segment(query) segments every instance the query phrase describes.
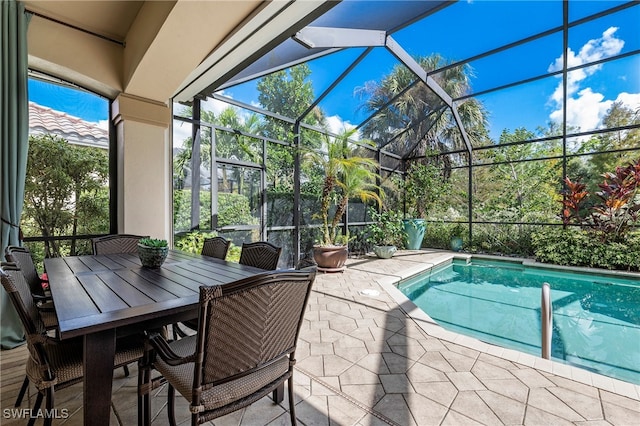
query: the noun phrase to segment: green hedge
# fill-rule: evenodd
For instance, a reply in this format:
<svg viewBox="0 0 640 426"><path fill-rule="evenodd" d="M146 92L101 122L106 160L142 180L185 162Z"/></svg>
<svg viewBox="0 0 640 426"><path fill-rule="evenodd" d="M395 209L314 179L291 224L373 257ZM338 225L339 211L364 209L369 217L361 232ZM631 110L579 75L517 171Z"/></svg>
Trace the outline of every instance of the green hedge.
<svg viewBox="0 0 640 426"><path fill-rule="evenodd" d="M547 229L536 232L532 235L532 244L537 261L562 265L579 266L632 271L640 271L640 231L630 232L624 242L615 242L603 243L595 232L576 228L566 229Z"/></svg>

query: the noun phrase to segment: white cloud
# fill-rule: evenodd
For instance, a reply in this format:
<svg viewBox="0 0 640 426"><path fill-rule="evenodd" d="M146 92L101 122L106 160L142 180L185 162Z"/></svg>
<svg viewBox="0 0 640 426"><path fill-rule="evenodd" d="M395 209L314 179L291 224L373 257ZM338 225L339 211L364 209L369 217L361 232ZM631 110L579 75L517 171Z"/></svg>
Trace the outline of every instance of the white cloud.
<svg viewBox="0 0 640 426"><path fill-rule="evenodd" d="M606 112L611 106L614 101L608 100L604 100L604 95L598 93L594 93L591 88L586 88L577 93L577 97L568 98L567 105L567 122L569 126L574 126L584 130L591 129L595 129L601 122ZM550 118L556 122L562 122L562 109L557 109L551 113Z"/></svg>
<svg viewBox="0 0 640 426"><path fill-rule="evenodd" d="M606 100L603 94L595 92L589 87L581 87L585 80L602 69L602 65L596 65L569 72L567 76L567 126L576 127L583 131L598 129L602 124L602 119L615 100ZM569 49L567 55L567 67L573 67L603 59L620 53L625 42L615 36L618 27L609 27L599 38L590 40L582 46L577 54ZM549 118L553 121L561 123L563 118L562 114L563 92L562 80L561 80L549 100L553 108ZM640 105L640 94L620 93L616 100L634 109ZM562 69L563 54L548 67L549 73Z"/></svg>
<svg viewBox="0 0 640 426"><path fill-rule="evenodd" d="M231 105L225 102L215 99L207 98L207 100L203 102L201 108L204 110L213 112L215 116L219 115L222 111L231 106Z"/></svg>
<svg viewBox="0 0 640 426"><path fill-rule="evenodd" d="M355 128L356 126L348 121L344 121L341 117L337 115L326 117L326 122L330 132L335 134L339 134L347 130ZM351 138L355 140L360 140L361 137L360 132L356 132Z"/></svg>
<svg viewBox="0 0 640 426"><path fill-rule="evenodd" d="M107 130L109 129L109 120L100 120L96 123L98 127L102 129Z"/></svg>

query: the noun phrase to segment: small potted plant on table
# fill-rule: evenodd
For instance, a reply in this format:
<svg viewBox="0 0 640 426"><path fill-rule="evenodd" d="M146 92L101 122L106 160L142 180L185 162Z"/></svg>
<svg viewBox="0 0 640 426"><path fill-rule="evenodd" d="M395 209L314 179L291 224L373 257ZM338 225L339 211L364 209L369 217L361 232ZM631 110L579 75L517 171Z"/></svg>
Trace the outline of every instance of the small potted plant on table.
<svg viewBox="0 0 640 426"><path fill-rule="evenodd" d="M143 267L150 268L158 268L162 265L166 258L168 253L168 244L166 240L162 239L146 238L142 238L138 243L138 254Z"/></svg>
<svg viewBox="0 0 640 426"><path fill-rule="evenodd" d="M386 259L392 257L396 252L398 247L402 247L404 243L404 231L401 216L398 212L390 210L379 212L372 208L369 212L374 223L367 225L367 241L373 244L373 252L380 258Z"/></svg>

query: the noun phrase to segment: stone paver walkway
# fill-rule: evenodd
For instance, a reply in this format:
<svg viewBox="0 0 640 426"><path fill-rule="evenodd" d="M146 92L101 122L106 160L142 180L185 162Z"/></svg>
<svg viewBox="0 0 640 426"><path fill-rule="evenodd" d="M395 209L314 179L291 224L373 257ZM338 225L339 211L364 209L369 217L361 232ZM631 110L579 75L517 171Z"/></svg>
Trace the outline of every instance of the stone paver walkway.
<svg viewBox="0 0 640 426"><path fill-rule="evenodd" d="M558 363L490 345L443 330L402 296L392 283L451 258L453 253L436 251L401 252L388 261L368 257L350 260L348 269L343 273L318 275L302 329L298 346L295 381L296 413L300 424L307 425L401 426L454 425L640 425L640 387ZM216 425L289 425L286 401L278 406L266 398L252 406L212 422ZM122 378L122 369L115 372L112 424L134 425L136 421L136 368L130 378ZM69 410L70 417L53 424L81 425L82 415L80 385L57 392L56 407ZM2 409L11 407L17 391L15 384L5 388L6 377L13 382L20 381L22 372L15 364L2 361ZM166 425L165 388L154 399L155 425ZM189 423L187 407L179 397L177 404L180 422ZM2 425L25 424L24 420L9 419L4 416ZM2 357L14 358L25 349L2 352Z"/></svg>

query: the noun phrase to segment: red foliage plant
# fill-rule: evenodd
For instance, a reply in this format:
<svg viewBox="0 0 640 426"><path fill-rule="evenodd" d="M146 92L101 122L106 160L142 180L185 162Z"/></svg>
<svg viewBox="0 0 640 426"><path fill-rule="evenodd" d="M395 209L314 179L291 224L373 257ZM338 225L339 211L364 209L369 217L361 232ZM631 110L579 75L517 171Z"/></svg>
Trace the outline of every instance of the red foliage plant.
<svg viewBox="0 0 640 426"><path fill-rule="evenodd" d="M602 202L590 208L590 214L584 218L580 214L580 210L589 193L585 190L586 185L579 182L572 182L567 176L564 181L566 186L561 202L563 206L561 217L564 226L571 224L587 225L593 229L600 232L602 240L609 240L613 241L620 240L624 235L640 218L640 202L636 200L640 186L640 158L623 167L619 165L614 172L603 173L604 182L598 185L601 190L595 194Z"/></svg>
<svg viewBox="0 0 640 426"><path fill-rule="evenodd" d="M561 202L563 206L561 217L564 227L570 224L572 220L576 223L580 224L583 220L580 215L579 211L581 206L585 199L590 194L585 190L586 185L579 182L572 182L569 177L565 177L564 181L567 189L563 193L563 198Z"/></svg>

